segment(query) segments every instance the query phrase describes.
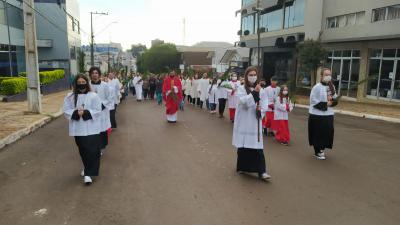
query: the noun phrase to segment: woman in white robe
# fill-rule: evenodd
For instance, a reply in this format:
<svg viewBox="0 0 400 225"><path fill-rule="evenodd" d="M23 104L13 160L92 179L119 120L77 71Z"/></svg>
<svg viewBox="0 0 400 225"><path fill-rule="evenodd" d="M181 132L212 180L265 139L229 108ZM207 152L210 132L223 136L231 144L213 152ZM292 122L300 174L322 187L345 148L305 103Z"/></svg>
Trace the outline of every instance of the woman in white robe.
<svg viewBox="0 0 400 225"><path fill-rule="evenodd" d="M84 178L84 183L88 185L92 183L92 176L99 176L100 160L100 154L101 140L100 136L102 123L101 119L102 105L101 100L97 94L91 91L88 78L83 75L77 75L73 83L73 93L70 93L65 97L63 109L65 116L69 121L69 135L75 138L84 167L84 169L81 174Z"/></svg>
<svg viewBox="0 0 400 225"><path fill-rule="evenodd" d="M108 144L108 138L107 131L111 128L110 111L114 109L114 97L112 94L108 85L100 79L101 75L101 70L97 67L93 67L89 69L90 82L91 90L96 93L97 93L100 98L102 102L102 108L101 119L102 123L101 128L101 136L102 142L101 149L105 149Z"/></svg>
<svg viewBox="0 0 400 225"><path fill-rule="evenodd" d="M195 105L200 105L200 100L198 90L199 82L200 80L198 78L198 74L195 74L194 78L192 82L192 86L191 93L193 99L192 104Z"/></svg>
<svg viewBox="0 0 400 225"><path fill-rule="evenodd" d="M143 98L143 80L141 76L137 74L133 80L133 82L135 89L136 94L136 98L138 102L141 102Z"/></svg>
<svg viewBox="0 0 400 225"><path fill-rule="evenodd" d="M310 96L309 118L308 123L309 144L314 147L314 153L316 158L320 160L325 160L326 156L324 150L327 149L332 149L333 145L334 135L334 113L333 109L337 104L337 97L335 88L331 81L332 77L330 69L325 68L321 70L321 81L313 87Z"/></svg>
<svg viewBox="0 0 400 225"><path fill-rule="evenodd" d="M209 80L207 77L207 73L204 73L202 79L200 79L198 87L198 89L197 89L199 93L200 102L199 106L201 109L206 102L208 96L208 92Z"/></svg>
<svg viewBox="0 0 400 225"><path fill-rule="evenodd" d="M211 114L215 114L216 112L216 107L218 103L217 92L218 88L217 87L217 79L213 79L212 82L213 83L209 85L208 90L208 100Z"/></svg>
<svg viewBox="0 0 400 225"><path fill-rule="evenodd" d="M186 88L185 86L185 93L183 93L187 96L187 100L189 104L192 103L192 95L191 97L192 89L192 79L189 77L187 77L185 84Z"/></svg>
<svg viewBox="0 0 400 225"><path fill-rule="evenodd" d="M267 173L263 148L262 122L262 118L266 111L269 103L260 99L261 86L256 82L259 80L260 76L256 67L248 67L245 73L245 82L244 86L239 87L237 91L238 103L236 110L234 127L233 132L233 144L237 149L238 158L237 159L237 172L242 172L257 173L261 179L269 179L270 175Z"/></svg>

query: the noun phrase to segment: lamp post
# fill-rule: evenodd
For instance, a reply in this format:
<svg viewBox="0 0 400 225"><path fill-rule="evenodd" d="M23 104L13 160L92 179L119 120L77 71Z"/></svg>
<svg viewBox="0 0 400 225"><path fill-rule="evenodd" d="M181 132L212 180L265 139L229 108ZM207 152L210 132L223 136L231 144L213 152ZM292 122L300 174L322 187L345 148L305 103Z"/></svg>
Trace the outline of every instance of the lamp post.
<svg viewBox="0 0 400 225"><path fill-rule="evenodd" d="M257 66L260 70L261 65L260 62L260 29L260 17L262 9L261 7L260 9L260 0L257 0L257 7L253 7L252 10L256 12L257 18Z"/></svg>
<svg viewBox="0 0 400 225"><path fill-rule="evenodd" d="M91 66L94 66L94 40L93 23L93 15L108 15L108 13L98 12L90 12L91 16L91 45L90 43L91 49Z"/></svg>

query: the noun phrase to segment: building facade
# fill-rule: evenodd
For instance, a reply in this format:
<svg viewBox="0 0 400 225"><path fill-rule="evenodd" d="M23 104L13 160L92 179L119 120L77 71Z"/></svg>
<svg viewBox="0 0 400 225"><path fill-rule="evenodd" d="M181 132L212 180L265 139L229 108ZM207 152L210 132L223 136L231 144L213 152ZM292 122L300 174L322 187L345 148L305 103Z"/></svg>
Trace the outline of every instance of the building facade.
<svg viewBox="0 0 400 225"><path fill-rule="evenodd" d="M39 64L39 70L64 69L67 75L76 75L78 71L77 59L81 44L79 8L77 0L35 0L37 41ZM0 75L7 76L16 76L20 73L25 71L24 25L23 16L23 4L21 0L8 0L6 1L0 1Z"/></svg>
<svg viewBox="0 0 400 225"><path fill-rule="evenodd" d="M346 98L355 99L362 101L374 100L400 103L400 2L396 0L384 0L380 1L368 0L359 1L353 0L266 0L259 1L253 0L242 0L242 8L238 12L242 17L241 28L239 33L242 45L251 48L250 61L252 65L257 65L257 27L258 21L257 10L261 10L260 15L260 30L261 64L264 75L267 79L274 75L284 82L295 80L296 87L311 88L316 81L308 71L303 71L298 64L295 54L296 45L308 39L320 40L323 46L329 52L324 66L332 69L334 82L339 94Z"/></svg>

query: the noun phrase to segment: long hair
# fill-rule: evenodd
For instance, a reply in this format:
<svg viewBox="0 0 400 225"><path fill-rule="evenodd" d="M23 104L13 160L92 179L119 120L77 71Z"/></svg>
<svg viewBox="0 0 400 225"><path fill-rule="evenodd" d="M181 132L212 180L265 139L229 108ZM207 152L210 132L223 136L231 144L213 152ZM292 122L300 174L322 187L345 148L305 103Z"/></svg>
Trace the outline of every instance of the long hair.
<svg viewBox="0 0 400 225"><path fill-rule="evenodd" d="M77 88L77 83L78 79L82 78L83 79L86 81L86 92L90 92L91 90L89 83L89 79L84 74L80 74L76 76L73 82L73 88L74 102L75 108L77 104L78 94L80 94L79 90Z"/></svg>
<svg viewBox="0 0 400 225"><path fill-rule="evenodd" d="M283 93L284 89L289 87L286 85L282 85L281 84L279 93L278 95L280 99L280 103L282 104L283 102L283 98L286 98L287 102L289 102L289 95L284 96Z"/></svg>
<svg viewBox="0 0 400 225"><path fill-rule="evenodd" d="M255 87L255 85L259 82L260 78L260 76L258 68L255 66L250 66L252 67L248 67L245 72L244 79L245 79L244 83L244 87L245 87L247 93L249 94L251 92L250 89L250 88ZM254 84L250 84L250 82L248 80L248 74L253 71L255 71L257 75L257 80Z"/></svg>

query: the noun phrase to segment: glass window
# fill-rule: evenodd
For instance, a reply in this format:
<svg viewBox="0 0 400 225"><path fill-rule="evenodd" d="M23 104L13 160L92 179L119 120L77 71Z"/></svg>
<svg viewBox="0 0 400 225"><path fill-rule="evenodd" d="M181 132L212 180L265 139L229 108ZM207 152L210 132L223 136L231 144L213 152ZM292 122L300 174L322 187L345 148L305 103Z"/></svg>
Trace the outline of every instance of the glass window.
<svg viewBox="0 0 400 225"><path fill-rule="evenodd" d="M247 30L251 33L249 34L254 34L254 14L250 14L252 15L248 15L242 18L242 32L245 32Z"/></svg>
<svg viewBox="0 0 400 225"><path fill-rule="evenodd" d="M337 27L345 27L347 23L347 17L348 16L345 15L337 17L338 18L337 21L338 21L337 23Z"/></svg>
<svg viewBox="0 0 400 225"><path fill-rule="evenodd" d="M0 1L0 24L2 24L6 25L6 19L4 7L4 2Z"/></svg>
<svg viewBox="0 0 400 225"><path fill-rule="evenodd" d="M397 57L400 58L400 49L397 49Z"/></svg>
<svg viewBox="0 0 400 225"><path fill-rule="evenodd" d="M381 60L377 59L371 59L369 62L369 66L368 83L367 94L373 96L377 96L377 91L379 75L380 63Z"/></svg>
<svg viewBox="0 0 400 225"><path fill-rule="evenodd" d="M278 10L277 10L270 12L261 15L260 24L261 27L265 27L267 31L273 31L280 30L282 29L283 11L284 10L280 9Z"/></svg>
<svg viewBox="0 0 400 225"><path fill-rule="evenodd" d="M70 55L71 59L76 59L76 49L73 45L70 49Z"/></svg>
<svg viewBox="0 0 400 225"><path fill-rule="evenodd" d="M356 98L357 96L358 85L359 79L360 61L359 59L352 59L351 73L350 80L350 86L349 84L350 89L348 91L348 96L351 97Z"/></svg>
<svg viewBox="0 0 400 225"><path fill-rule="evenodd" d="M400 19L400 5L396 5L392 6L389 6L388 9L388 14L387 19L389 20Z"/></svg>
<svg viewBox="0 0 400 225"><path fill-rule="evenodd" d="M6 7L7 11L8 21L10 26L13 27L20 29L24 29L23 14L22 10L18 8L11 5L9 5Z"/></svg>
<svg viewBox="0 0 400 225"><path fill-rule="evenodd" d="M343 55L341 56L346 57L351 57L351 50L345 50L344 52L343 50Z"/></svg>
<svg viewBox="0 0 400 225"><path fill-rule="evenodd" d="M352 55L352 57L360 57L360 51L358 50L353 50Z"/></svg>
<svg viewBox="0 0 400 225"><path fill-rule="evenodd" d="M386 8L381 8L377 9L373 9L372 16L372 22L382 21L385 20L386 16Z"/></svg>
<svg viewBox="0 0 400 225"><path fill-rule="evenodd" d="M396 49L384 49L383 52L383 57L395 57L396 53Z"/></svg>
<svg viewBox="0 0 400 225"><path fill-rule="evenodd" d="M355 24L356 14L354 13L352 14L350 14L346 15L346 26L350 26Z"/></svg>
<svg viewBox="0 0 400 225"><path fill-rule="evenodd" d="M382 49L372 49L370 55L371 58L380 58L382 54Z"/></svg>
<svg viewBox="0 0 400 225"><path fill-rule="evenodd" d="M242 0L242 6L246 6L251 4L256 0Z"/></svg>
<svg viewBox="0 0 400 225"><path fill-rule="evenodd" d="M330 17L332 18L328 18L327 21L327 26L328 30L330 28L334 28L338 27L337 24L337 17Z"/></svg>
<svg viewBox="0 0 400 225"><path fill-rule="evenodd" d="M305 4L304 0L297 0L291 5L289 5L285 7L285 28L288 28L297 26L304 25L304 18Z"/></svg>
<svg viewBox="0 0 400 225"><path fill-rule="evenodd" d="M334 51L334 57L341 57L342 55L342 51Z"/></svg>

